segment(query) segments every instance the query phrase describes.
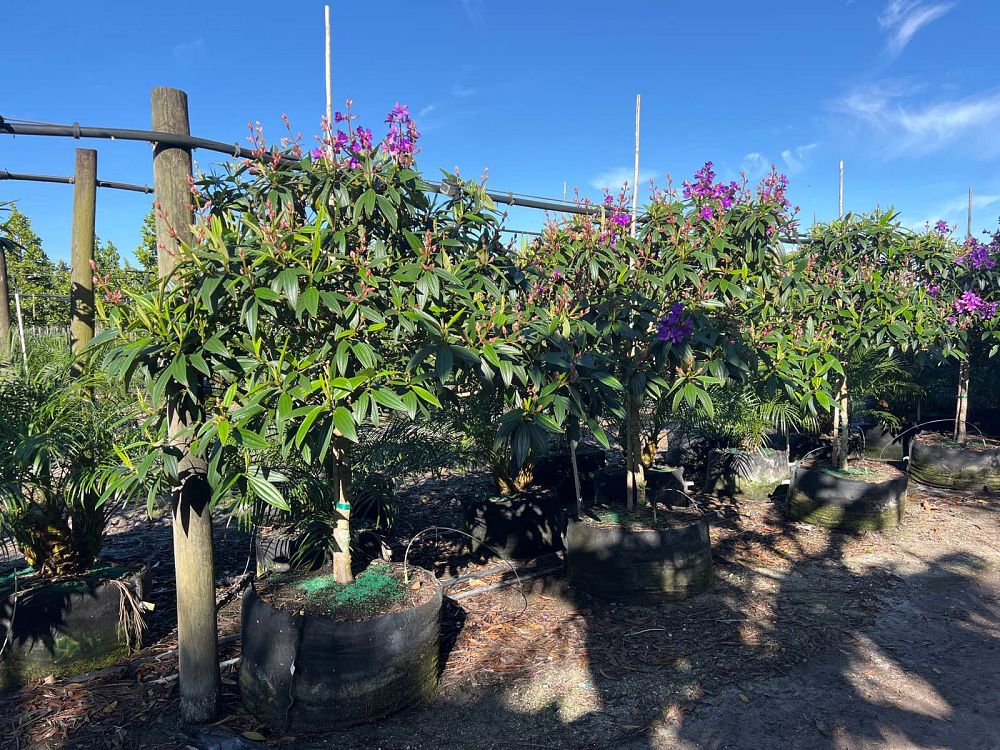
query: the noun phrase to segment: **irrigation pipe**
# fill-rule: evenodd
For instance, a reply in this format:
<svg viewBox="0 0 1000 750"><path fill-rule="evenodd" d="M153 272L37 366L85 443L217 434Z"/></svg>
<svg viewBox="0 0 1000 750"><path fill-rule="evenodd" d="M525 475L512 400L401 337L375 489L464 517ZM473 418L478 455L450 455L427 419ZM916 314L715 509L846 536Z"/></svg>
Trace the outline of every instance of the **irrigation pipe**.
<svg viewBox="0 0 1000 750"><path fill-rule="evenodd" d="M75 178L46 175L9 172L5 170L0 170L0 180L25 181L64 184L75 184ZM154 193L154 189L148 186L101 180L96 180L97 187L139 192L150 194Z"/></svg>
<svg viewBox="0 0 1000 750"><path fill-rule="evenodd" d="M201 149L225 154L234 158L254 158L254 151L235 143L231 144L214 140L159 131L83 126L76 122L69 125L59 124L17 121L0 116L0 134L39 136L70 137L75 139L90 138L147 142L156 147L173 147L189 149ZM485 190L485 194L497 203L549 211L581 215L599 216L604 208L600 206L565 202L512 192ZM424 180L429 190L438 194L451 195L456 187L454 183ZM785 238L791 244L806 244L809 238L800 236ZM283 164L296 164L299 160L278 154L279 162Z"/></svg>
<svg viewBox="0 0 1000 750"><path fill-rule="evenodd" d="M956 419L940 419L936 420L932 420L920 423L909 428L899 433L889 445L882 449L879 455L880 460L884 453L884 451L904 435L927 425L938 423L954 423ZM981 438L985 438L984 433L974 424L967 422L967 426L971 426L978 433ZM982 445L986 445L985 439Z"/></svg>

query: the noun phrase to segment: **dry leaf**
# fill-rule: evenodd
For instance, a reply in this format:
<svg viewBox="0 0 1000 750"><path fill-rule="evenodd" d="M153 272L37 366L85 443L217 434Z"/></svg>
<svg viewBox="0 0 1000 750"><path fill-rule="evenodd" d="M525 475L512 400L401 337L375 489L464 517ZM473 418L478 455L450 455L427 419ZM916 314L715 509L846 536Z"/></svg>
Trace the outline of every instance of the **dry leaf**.
<svg viewBox="0 0 1000 750"><path fill-rule="evenodd" d="M254 741L265 741L266 739L264 735L259 732L253 731L246 731L241 735L246 739Z"/></svg>
<svg viewBox="0 0 1000 750"><path fill-rule="evenodd" d="M745 703L750 703L750 699L746 694L742 693L741 692L738 696L741 701Z"/></svg>
<svg viewBox="0 0 1000 750"><path fill-rule="evenodd" d="M416 590L420 588L421 588L421 581L419 580L414 580L414 581L410 586L411 589Z"/></svg>

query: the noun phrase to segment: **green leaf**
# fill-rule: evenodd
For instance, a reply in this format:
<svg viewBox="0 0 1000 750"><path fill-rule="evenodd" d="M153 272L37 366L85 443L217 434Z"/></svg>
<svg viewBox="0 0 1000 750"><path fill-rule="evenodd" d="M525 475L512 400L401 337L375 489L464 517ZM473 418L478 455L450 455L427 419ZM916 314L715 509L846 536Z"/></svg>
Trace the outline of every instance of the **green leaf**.
<svg viewBox="0 0 1000 750"><path fill-rule="evenodd" d="M358 438L355 425L354 419L351 413L346 407L340 406L334 412L333 419L334 425L341 434L353 442L358 442Z"/></svg>

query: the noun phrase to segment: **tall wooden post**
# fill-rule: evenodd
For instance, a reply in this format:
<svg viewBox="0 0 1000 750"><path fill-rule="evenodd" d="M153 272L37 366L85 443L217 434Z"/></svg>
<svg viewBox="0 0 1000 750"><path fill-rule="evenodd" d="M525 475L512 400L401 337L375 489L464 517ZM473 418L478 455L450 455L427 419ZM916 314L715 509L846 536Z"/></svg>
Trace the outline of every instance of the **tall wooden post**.
<svg viewBox="0 0 1000 750"><path fill-rule="evenodd" d="M181 452L178 468L179 481L172 491L172 525L177 604L179 656L179 683L182 718L187 722L198 723L211 721L217 714L220 688L218 661L210 487L207 480L207 466L204 460L190 454L191 430L201 415L201 393L195 388L169 401L167 415L170 440ZM177 253L182 243L191 243L193 218L189 180L192 175L191 150L155 143L153 161L155 195L158 207L156 221L158 267L161 278L170 274L177 262ZM154 88L152 92L152 126L155 131L190 135L186 92L169 88Z"/></svg>
<svg viewBox="0 0 1000 750"><path fill-rule="evenodd" d="M94 336L95 324L95 312L92 264L95 250L95 228L97 177L97 151L92 149L76 149L71 250L70 333L72 352L78 356Z"/></svg>
<svg viewBox="0 0 1000 750"><path fill-rule="evenodd" d="M641 95L636 94L635 119L634 171L633 190L631 213L631 236L635 238L637 230L636 224L637 214L639 169L640 163L640 117Z"/></svg>
<svg viewBox="0 0 1000 750"><path fill-rule="evenodd" d="M11 353L10 310L10 301L7 270L6 249L4 242L0 240L0 359L8 359Z"/></svg>

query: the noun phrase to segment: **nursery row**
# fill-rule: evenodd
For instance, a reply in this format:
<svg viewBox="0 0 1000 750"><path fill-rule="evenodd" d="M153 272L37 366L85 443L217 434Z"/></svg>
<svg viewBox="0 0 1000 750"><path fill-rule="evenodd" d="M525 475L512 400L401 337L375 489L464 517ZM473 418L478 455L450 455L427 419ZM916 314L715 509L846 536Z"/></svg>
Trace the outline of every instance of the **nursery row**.
<svg viewBox="0 0 1000 750"><path fill-rule="evenodd" d="M869 453L905 444L921 482L1000 487L1000 448L966 436L973 352L983 364L997 352L998 240L958 242L943 223L920 233L904 228L891 211L852 215L813 228L806 243L789 252L779 239L796 230L785 178L773 171L758 184L718 182L710 162L681 187L656 191L633 223L625 194L607 196L597 213L548 221L538 240L511 245L501 241L502 218L480 184L447 174L450 193L432 198L414 163L418 133L405 107L396 105L380 141L349 112L338 114L309 153L293 140L269 149L258 132L253 155L191 185L198 219L159 282L124 292L97 276L103 331L75 363L43 350L5 375L0 396L2 529L36 572L10 578L6 617L25 623L45 579L58 581L44 596L67 598L112 578L142 581L142 569L106 570L97 563L105 522L120 505L143 495L151 508L185 493L258 527L273 518L294 525L295 534L258 541L258 569L286 568L258 580L245 594L241 688L246 706L275 727L373 719L429 694L436 682L441 588L432 574L398 562L368 561L358 530L393 526L393 488L403 475L465 463L490 470L496 491L467 502L465 531L475 552L528 558L564 548L571 585L618 600L655 603L703 592L712 581L708 523L691 497L693 465L702 467L700 492L767 493L790 478L790 516L851 530L881 529L900 521L908 475L890 463L853 458L851 435L863 417L871 422ZM2 682L11 685L51 673L53 656L78 670L82 661L46 624L31 625L4 655ZM922 424L920 378L953 362L959 372L953 434L913 438ZM101 602L127 601L131 635L143 619L141 585L115 587ZM113 627L86 656L88 665L115 658L129 643ZM799 450L795 433L819 434L832 426L834 440ZM45 661L31 639L50 643Z"/></svg>

